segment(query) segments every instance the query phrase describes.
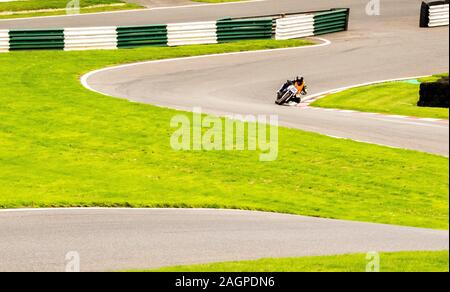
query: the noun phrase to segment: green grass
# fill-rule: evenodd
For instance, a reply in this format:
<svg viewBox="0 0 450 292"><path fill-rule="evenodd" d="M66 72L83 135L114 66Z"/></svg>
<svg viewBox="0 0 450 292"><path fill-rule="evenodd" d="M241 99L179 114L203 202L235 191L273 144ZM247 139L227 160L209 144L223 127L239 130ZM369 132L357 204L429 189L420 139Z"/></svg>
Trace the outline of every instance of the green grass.
<svg viewBox="0 0 450 292"><path fill-rule="evenodd" d="M331 108L346 109L369 112L374 112L390 114L411 116L431 118L436 118L449 119L449 110L444 108L434 108L418 107L417 103L419 99L419 85L410 83L403 81L391 82L349 89L338 93L328 95L324 98L318 100L311 105L313 106ZM429 81L434 81L447 74L441 74L419 80L420 82Z"/></svg>
<svg viewBox="0 0 450 292"><path fill-rule="evenodd" d="M59 10L44 12L37 11L35 10L52 9L64 9L70 1L68 0L30 0L26 1L2 2L0 4L0 19L44 16L61 15L67 14L65 10ZM141 6L120 0L80 0L80 13L87 13L111 11L135 9L141 8ZM13 12L13 14L1 15L2 12ZM99 5L112 5L112 6L94 7ZM119 6L113 6L115 4L124 4ZM18 13L20 12L28 12L26 13Z"/></svg>
<svg viewBox="0 0 450 292"><path fill-rule="evenodd" d="M157 270L148 270L155 272L365 272L368 262L365 254L351 254L347 255L295 258L273 259L264 259L253 261L230 262L199 265L170 267ZM380 272L449 272L449 251L441 251L439 252L408 252L386 253L380 254Z"/></svg>
<svg viewBox="0 0 450 292"><path fill-rule="evenodd" d="M68 52L58 51L31 51L0 54L0 72L2 79L0 86L0 208L89 206L124 207L197 207L250 209L324 217L435 228L448 230L449 186L449 159L440 156L337 139L287 128L280 128L279 139L280 152L278 161L259 163L259 153L254 151L228 152L217 151L193 152L177 152L171 149L169 141L174 129L170 128L170 119L179 112L154 106L134 103L97 94L86 89L78 82L81 75L90 71L112 65L146 60L259 49L304 45L309 42L298 41L253 41L219 45L103 51Z"/></svg>

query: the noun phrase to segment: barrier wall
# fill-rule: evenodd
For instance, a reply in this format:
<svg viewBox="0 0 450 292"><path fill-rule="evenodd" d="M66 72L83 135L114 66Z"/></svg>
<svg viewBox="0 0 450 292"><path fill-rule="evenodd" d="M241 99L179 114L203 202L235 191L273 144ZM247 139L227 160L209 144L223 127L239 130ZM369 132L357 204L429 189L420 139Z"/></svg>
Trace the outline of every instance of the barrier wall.
<svg viewBox="0 0 450 292"><path fill-rule="evenodd" d="M420 27L428 27L449 26L449 0L444 1L423 2L421 8Z"/></svg>
<svg viewBox="0 0 450 292"><path fill-rule="evenodd" d="M9 30L9 50L27 50L34 49L32 50L47 49L64 49L65 44L64 41L64 29L38 29L34 30Z"/></svg>
<svg viewBox="0 0 450 292"><path fill-rule="evenodd" d="M321 12L314 14L314 35L319 35L337 32L348 30L347 29L349 18L349 9L337 9L335 10L325 12Z"/></svg>
<svg viewBox="0 0 450 292"><path fill-rule="evenodd" d="M0 30L0 52L5 52L9 51L9 31L5 30Z"/></svg>
<svg viewBox="0 0 450 292"><path fill-rule="evenodd" d="M217 33L219 42L226 42L242 40L261 39L272 39L273 22L273 18L263 18L261 19L237 20L230 19L226 19L217 21Z"/></svg>
<svg viewBox="0 0 450 292"><path fill-rule="evenodd" d="M310 14L305 15L290 17L281 18L276 20L276 27L275 38L278 40L285 40L289 39L306 37L314 35L314 15Z"/></svg>
<svg viewBox="0 0 450 292"><path fill-rule="evenodd" d="M349 9L333 9L333 10L309 13L298 16L289 16L276 19L276 34L275 32L276 39L283 40L318 35L320 35L348 30L349 15L350 11Z"/></svg>
<svg viewBox="0 0 450 292"><path fill-rule="evenodd" d="M148 26L138 26L118 27L116 31L117 31L117 48L128 48L148 46L166 46L168 42L167 31L167 25L150 25Z"/></svg>
<svg viewBox="0 0 450 292"><path fill-rule="evenodd" d="M168 24L167 28L168 46L176 46L198 44L213 44L218 42L217 33L217 26L215 21L213 22L185 23Z"/></svg>
<svg viewBox="0 0 450 292"><path fill-rule="evenodd" d="M79 50L102 49L117 49L117 36L116 27L98 27L96 28L69 28L64 30L65 50Z"/></svg>
<svg viewBox="0 0 450 292"><path fill-rule="evenodd" d="M149 46L175 46L223 43L243 40L270 39L285 40L348 30L349 9L331 9L333 10L304 13L235 19L222 19L217 21L138 26L73 28L59 29L15 30L0 30L0 53L12 50L35 50L40 49L81 50L131 48Z"/></svg>

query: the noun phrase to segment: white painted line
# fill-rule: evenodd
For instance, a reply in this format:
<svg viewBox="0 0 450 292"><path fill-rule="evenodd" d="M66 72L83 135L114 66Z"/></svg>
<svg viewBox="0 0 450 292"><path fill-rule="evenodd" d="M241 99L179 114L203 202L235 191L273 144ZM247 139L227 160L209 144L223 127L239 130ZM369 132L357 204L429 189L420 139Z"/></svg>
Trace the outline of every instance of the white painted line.
<svg viewBox="0 0 450 292"><path fill-rule="evenodd" d="M90 77L101 72L105 72L107 71L126 68L136 66L147 64L153 64L174 62L199 59L219 57L226 56L241 55L250 54L259 54L272 52L309 49L321 47L331 45L331 41L323 38L315 37L310 38L315 39L321 41L322 43L316 45L297 47L262 50L248 51L228 53L204 55L189 57L175 58L169 59L155 60L140 62L109 67L93 71L86 74L81 77L81 84L86 88L92 91L104 95L111 96L96 90L89 85L88 80Z"/></svg>
<svg viewBox="0 0 450 292"><path fill-rule="evenodd" d="M383 113L380 114L386 117L393 118L404 119L408 119L410 118L409 116L397 115L381 114Z"/></svg>
<svg viewBox="0 0 450 292"><path fill-rule="evenodd" d="M389 148L394 149L398 149L411 151L422 152L418 150L413 150L408 148L398 147L390 145L380 143L376 143L368 141L356 139L349 138L331 135L324 135L331 138L332 138L351 141L362 143L375 145ZM450 156L446 155L442 154L443 155L429 153L432 155L440 156L448 158Z"/></svg>
<svg viewBox="0 0 450 292"><path fill-rule="evenodd" d="M246 214L246 213L267 215L278 216L287 216L308 218L308 216L285 213L281 213L265 211L251 210L238 209L214 208L148 208L112 207L69 207L65 208L61 207L55 208L28 208L6 209L0 209L0 214L5 213L39 213L61 211L126 211L130 211L134 212L139 211L171 211L176 212L182 210L186 211L205 212L218 212L235 213ZM326 221L330 219L324 218L319 218ZM336 219L335 221L344 221Z"/></svg>
<svg viewBox="0 0 450 292"><path fill-rule="evenodd" d="M309 46L292 48L276 49L256 51L240 52L221 54L217 54L180 58L149 61L143 62L110 67L90 72L81 77L81 83L85 88L103 95L105 94L94 89L89 85L88 80L90 77L98 73L117 69L130 67L145 64L171 62L183 60L187 60L204 58L217 57L227 55L253 54L277 51L281 51L299 49L317 48L318 47L331 45L331 41L320 38L314 38L323 41L323 43L318 45ZM387 82L421 78L426 76L420 76L416 77L411 77L389 80L371 82L360 85L346 87L342 89L328 91L331 92L338 92L349 88ZM410 150L406 148L396 147L389 145L348 138L328 135L329 137L371 144L392 148ZM355 113L363 113L368 115L377 116L373 118L382 120L384 115L384 120L390 116L376 113L362 112L352 111ZM299 107L302 109L308 109L330 111L339 111L336 109L332 109L311 107L307 106L308 107ZM439 127L441 125L437 125L418 123L408 123L411 124L415 124L423 126L435 126ZM317 97L326 95L328 93L321 93L314 96ZM449 156L441 155L447 157Z"/></svg>
<svg viewBox="0 0 450 292"><path fill-rule="evenodd" d="M122 210L138 211L159 210L165 210L163 211L169 210L173 211L180 210L180 208L139 208L121 207L115 208L117 207L68 207L66 208L61 207L57 208L28 208L6 209L0 209L0 213L19 212L40 212L63 211L79 211L83 210L87 211L91 210L96 211L109 210L113 211ZM235 209L223 209L217 208L219 209L209 208L184 208L185 210L202 211L209 211L213 210L230 211L243 212L247 211L247 210ZM249 212L262 212L260 211L252 211L248 210Z"/></svg>
<svg viewBox="0 0 450 292"><path fill-rule="evenodd" d="M178 9L187 8L192 8L214 6L235 5L244 4L268 1L266 0L248 0L246 1L233 2L213 3L204 3L176 6L159 7L139 9L127 10L111 11L101 12L87 13L81 14L59 15L42 16L30 17L18 18L4 19L0 19L0 22L27 20L34 19L55 18L59 17L64 18L84 16L95 15L113 14L126 13L135 13L151 11L166 10Z"/></svg>
<svg viewBox="0 0 450 292"><path fill-rule="evenodd" d="M391 79L369 82L340 88L327 91L315 94L306 98L304 102L310 102L310 104L317 100L325 97L328 95L344 91L349 89L378 84L399 81L428 77L431 75L424 75L420 76L416 76ZM405 119L411 119L415 117L404 116L400 115L392 115L381 113L376 113L364 112L352 111L355 113L365 113L369 115L381 115L385 117ZM419 120L433 122L441 121L443 119L423 118L416 118ZM323 110L328 110L330 109L311 106L310 108L319 108ZM352 110L340 110L341 112L346 112L350 113ZM338 110L340 109L336 109L334 110Z"/></svg>
<svg viewBox="0 0 450 292"><path fill-rule="evenodd" d="M330 90L315 94L308 97L304 100L310 100L315 98L316 100L322 98L326 97L328 95L344 91L349 89L366 86L384 83L399 81L414 79L425 78L423 77L428 77L431 75L424 75L420 76L417 76L400 78L383 80L369 82L358 84Z"/></svg>
<svg viewBox="0 0 450 292"><path fill-rule="evenodd" d="M407 119L402 120L398 119L398 120L393 119L389 119L389 115L378 115L377 117L373 117L370 119L381 120L385 120L383 121L390 120L390 122L392 122L400 124L404 124L421 126L426 127L443 128L447 128L449 127L441 124L435 123L434 124L421 122L421 120L417 118L415 123L412 118L408 121Z"/></svg>
<svg viewBox="0 0 450 292"><path fill-rule="evenodd" d="M433 122L439 121L442 119L432 118L420 118L420 120L424 121L428 121Z"/></svg>

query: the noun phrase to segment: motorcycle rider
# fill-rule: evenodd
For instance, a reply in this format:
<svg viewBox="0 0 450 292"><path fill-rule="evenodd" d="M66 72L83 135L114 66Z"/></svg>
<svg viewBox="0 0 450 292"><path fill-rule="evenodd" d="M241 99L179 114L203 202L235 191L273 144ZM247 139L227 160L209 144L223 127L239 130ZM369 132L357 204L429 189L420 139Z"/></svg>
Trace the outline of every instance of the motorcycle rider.
<svg viewBox="0 0 450 292"><path fill-rule="evenodd" d="M306 95L307 93L307 87L305 82L304 77L296 77L296 79L292 80L293 81L289 80L286 82L278 93L278 98L280 98L284 95L286 91L289 86L293 85L297 88L298 92L302 95ZM297 96L296 96L288 103L293 103L297 104L301 102L301 98Z"/></svg>
<svg viewBox="0 0 450 292"><path fill-rule="evenodd" d="M307 88L306 84L304 80L304 77L297 77L295 81L294 80L294 84L298 90L298 92L302 95L306 95L307 93ZM299 103L301 102L301 98L296 96L292 101L297 102L295 103Z"/></svg>

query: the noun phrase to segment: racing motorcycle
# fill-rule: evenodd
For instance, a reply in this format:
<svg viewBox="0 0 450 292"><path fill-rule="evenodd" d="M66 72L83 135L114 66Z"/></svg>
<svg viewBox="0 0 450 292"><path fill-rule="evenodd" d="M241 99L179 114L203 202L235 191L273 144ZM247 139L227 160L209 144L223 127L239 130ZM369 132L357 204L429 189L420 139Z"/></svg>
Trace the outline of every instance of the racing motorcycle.
<svg viewBox="0 0 450 292"><path fill-rule="evenodd" d="M298 86L300 80L302 80L304 83L303 79L302 79L297 78L296 80L292 81L288 80L280 89L277 93L277 97L275 103L278 105L286 105L290 103L294 103L297 104L301 102L301 95L306 95L307 93L307 89L306 85ZM300 90L301 87L301 92Z"/></svg>

